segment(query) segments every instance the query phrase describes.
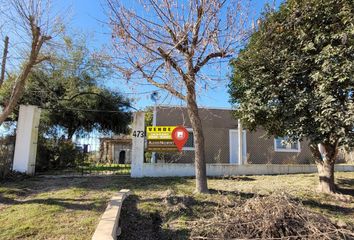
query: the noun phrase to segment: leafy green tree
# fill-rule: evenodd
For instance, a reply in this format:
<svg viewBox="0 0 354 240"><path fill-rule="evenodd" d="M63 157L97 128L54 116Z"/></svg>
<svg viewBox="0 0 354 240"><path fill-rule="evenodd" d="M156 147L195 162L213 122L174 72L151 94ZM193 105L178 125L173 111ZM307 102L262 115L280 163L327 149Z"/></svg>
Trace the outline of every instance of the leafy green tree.
<svg viewBox="0 0 354 240"><path fill-rule="evenodd" d="M231 98L237 110L235 115L240 118L246 127L253 130L260 126L267 130L268 135L289 136L290 141L307 139L317 165L320 183L319 189L324 192L335 192L334 173L334 165L339 145L351 143L354 136L354 107L353 102L354 78L354 0L287 0L277 12L271 11L265 14L258 27L252 36L247 46L240 53L237 59L232 61L233 72L230 85Z"/></svg>
<svg viewBox="0 0 354 240"><path fill-rule="evenodd" d="M42 112L41 125L45 127L48 133L58 128L63 129L66 133L68 139L72 139L74 134L81 134L95 130L103 132L112 131L116 133L125 133L131 120L130 105L130 100L118 93L103 87L103 83L111 76L111 71L105 66L104 68L101 60L93 58L85 45L85 41L80 41L73 43L70 38L65 38L66 46L63 54L52 58L48 64L43 64L36 70L31 73L23 97L19 100L20 104L29 104L36 105L46 110ZM1 95L0 101L6 101L8 91L3 91Z"/></svg>
<svg viewBox="0 0 354 240"><path fill-rule="evenodd" d="M152 126L153 124L153 107L149 106L150 107L146 107L144 110L145 114L145 126Z"/></svg>

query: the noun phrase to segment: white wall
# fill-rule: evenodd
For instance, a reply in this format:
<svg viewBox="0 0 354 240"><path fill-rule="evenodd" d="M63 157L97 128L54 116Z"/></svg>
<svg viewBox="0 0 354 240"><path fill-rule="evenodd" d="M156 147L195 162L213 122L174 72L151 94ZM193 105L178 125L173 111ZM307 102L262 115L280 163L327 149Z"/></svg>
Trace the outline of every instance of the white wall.
<svg viewBox="0 0 354 240"><path fill-rule="evenodd" d="M159 163L144 163L144 145L145 141L143 137L132 137L132 151L131 177L174 177L195 176L195 169L194 164ZM260 175L281 174L304 173L308 173L317 172L317 169L315 165L306 165L264 164L247 164L243 165L227 164L207 164L207 176L214 176L237 175ZM145 131L144 118L144 112L136 112L134 115L134 121L132 127L133 131ZM335 165L335 171L354 171L354 165Z"/></svg>
<svg viewBox="0 0 354 240"><path fill-rule="evenodd" d="M131 168L131 177L142 177L143 172L142 167L144 163L144 148L145 138L140 136L138 137L132 137L132 146L131 161L132 159ZM143 112L138 112L134 113L134 120L132 126L132 131L145 131L145 121L144 123L145 113Z"/></svg>
<svg viewBox="0 0 354 240"><path fill-rule="evenodd" d="M19 117L18 120L16 134L16 140L14 158L13 166L13 170L31 175L34 175L35 171L35 167L37 148L38 133L38 129L40 117L40 110L38 107L30 105L20 105Z"/></svg>
<svg viewBox="0 0 354 240"><path fill-rule="evenodd" d="M279 165L273 164L257 164L243 165L221 164L207 164L207 175L210 176L242 175L264 175L281 174L304 173L313 173L318 171L315 165L287 165L283 164ZM195 169L193 164L165 164L161 163L155 164L144 163L142 166L142 170L141 177L174 177L195 176ZM354 165L336 165L335 168L336 171L354 171Z"/></svg>

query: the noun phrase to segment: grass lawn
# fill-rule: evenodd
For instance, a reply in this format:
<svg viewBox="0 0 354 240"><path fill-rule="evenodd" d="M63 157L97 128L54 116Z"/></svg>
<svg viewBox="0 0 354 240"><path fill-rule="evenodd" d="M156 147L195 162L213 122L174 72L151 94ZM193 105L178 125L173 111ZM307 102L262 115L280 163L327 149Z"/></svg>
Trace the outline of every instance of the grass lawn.
<svg viewBox="0 0 354 240"><path fill-rule="evenodd" d="M73 168L57 169L46 170L38 173L40 175L93 175L105 175L109 174L116 175L130 175L131 165L132 164L95 164L85 163L80 166L74 167Z"/></svg>
<svg viewBox="0 0 354 240"><path fill-rule="evenodd" d="M131 164L96 164L94 165L90 165L83 167L83 170L85 173L100 172L104 171L102 172L108 171L112 172L116 174L122 174L130 175Z"/></svg>
<svg viewBox="0 0 354 240"><path fill-rule="evenodd" d="M156 178L132 179L128 177L118 176L84 177L78 178L48 178L38 177L28 178L21 181L0 183L0 239L90 239L110 197L120 189L127 188L132 190L133 194L124 205L130 208L122 213L123 221L123 239L129 239L130 235L124 238L124 228L135 232L138 236L146 236L142 239L156 239L160 238L165 239L184 239L188 237L187 222L200 217L208 217L222 199L231 202L237 199L246 199L258 195L266 195L276 192L287 192L293 198L299 200L307 207L315 211L323 213L336 221L341 220L350 224L354 224L354 206L353 197L348 201L339 201L330 196L314 193L318 181L316 174L298 174L294 175L236 177L228 179L209 179L209 187L212 193L208 195L199 194L193 195L194 185L194 179L178 178ZM345 192L354 196L354 173L336 173L337 182ZM166 196L172 194L175 198L171 200L177 204L166 203ZM187 207L179 202L190 203ZM159 232L159 237L153 236Z"/></svg>

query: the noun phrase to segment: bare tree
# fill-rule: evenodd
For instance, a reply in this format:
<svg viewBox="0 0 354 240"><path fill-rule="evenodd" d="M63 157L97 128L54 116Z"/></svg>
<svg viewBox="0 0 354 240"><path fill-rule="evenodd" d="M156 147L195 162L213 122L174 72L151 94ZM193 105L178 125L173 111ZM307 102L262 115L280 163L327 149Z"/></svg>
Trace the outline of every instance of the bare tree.
<svg viewBox="0 0 354 240"><path fill-rule="evenodd" d="M208 192L207 186L204 138L201 120L198 113L197 96L197 87L213 80L204 76L208 75L205 69L225 58L231 57L237 50L245 35L245 27L248 22L245 12L247 6L239 0L189 0L184 1L174 0L144 0L132 1L123 5L123 1L115 0L107 0L110 17L110 25L112 29L112 38L115 51L113 59L115 65L124 75L128 79L136 75L154 86L165 90L176 98L184 100L187 104L189 116L194 134L195 154L196 192Z"/></svg>
<svg viewBox="0 0 354 240"><path fill-rule="evenodd" d="M15 72L17 77L11 89L11 96L6 101L0 114L0 125L4 122L12 112L16 106L18 101L23 94L28 77L34 66L44 61L49 59L49 54L45 54L43 50L52 38L53 34L57 34L59 30L57 23L58 19L50 14L51 3L50 0L29 0L25 1L19 0L5 0L1 1L1 6L8 6L4 9L0 8L0 31L1 36L4 40L4 45L2 59L0 88L3 87L7 70ZM8 59L12 65L7 65Z"/></svg>

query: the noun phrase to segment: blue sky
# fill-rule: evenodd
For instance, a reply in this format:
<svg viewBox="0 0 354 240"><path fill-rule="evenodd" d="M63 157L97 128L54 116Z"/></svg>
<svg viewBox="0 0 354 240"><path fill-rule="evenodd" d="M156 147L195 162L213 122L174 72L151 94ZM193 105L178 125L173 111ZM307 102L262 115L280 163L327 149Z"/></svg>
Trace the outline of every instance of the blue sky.
<svg viewBox="0 0 354 240"><path fill-rule="evenodd" d="M102 22L106 22L106 17L103 5L105 4L104 0L63 0L55 2L55 8L58 8L59 12L64 10L68 12L67 21L72 31L78 31L90 35L89 47L93 50L98 50L104 48L104 46L110 44L110 30L108 26ZM136 99L132 106L140 109L153 104L153 103L150 99L150 92L156 89L153 87L135 87L133 91L123 79L116 79L107 81L107 85L111 88L119 91L123 93L128 97L132 97ZM209 89L198 97L198 102L199 106L213 107L230 108L229 95L227 92L227 80L225 84L221 84L216 89ZM251 13L255 19L259 16L263 8L266 3L273 3L273 0L253 0L251 3ZM225 64L221 65L221 70L217 72L210 72L214 75L223 79L226 79L230 71L226 62ZM181 104L181 101L166 97L164 93L160 91L160 104ZM276 0L274 5L279 6L281 0Z"/></svg>

